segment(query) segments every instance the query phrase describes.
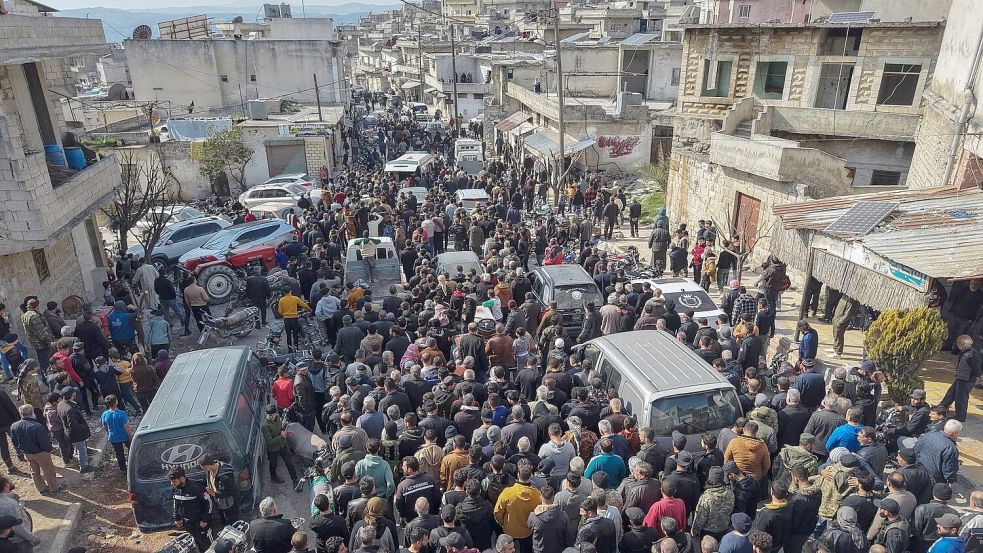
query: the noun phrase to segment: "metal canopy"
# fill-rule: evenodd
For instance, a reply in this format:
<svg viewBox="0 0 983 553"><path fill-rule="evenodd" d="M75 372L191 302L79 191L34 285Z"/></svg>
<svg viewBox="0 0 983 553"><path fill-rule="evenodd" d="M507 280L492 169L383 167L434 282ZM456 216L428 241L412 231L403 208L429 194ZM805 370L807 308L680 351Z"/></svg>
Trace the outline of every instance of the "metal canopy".
<svg viewBox="0 0 983 553"><path fill-rule="evenodd" d="M572 155L588 148L594 145L596 142L594 139L586 138L570 145L565 148L565 156Z"/></svg>
<svg viewBox="0 0 983 553"><path fill-rule="evenodd" d="M869 233L888 216L897 209L900 204L891 202L860 201L826 228L826 232L862 236Z"/></svg>
<svg viewBox="0 0 983 553"><path fill-rule="evenodd" d="M830 23L868 23L874 15L875 11L861 11L859 12L841 12L833 13L829 16L828 21Z"/></svg>
<svg viewBox="0 0 983 553"><path fill-rule="evenodd" d="M417 81L407 81L407 82L401 85L401 89L408 90L408 89L412 89L420 85L421 84Z"/></svg>

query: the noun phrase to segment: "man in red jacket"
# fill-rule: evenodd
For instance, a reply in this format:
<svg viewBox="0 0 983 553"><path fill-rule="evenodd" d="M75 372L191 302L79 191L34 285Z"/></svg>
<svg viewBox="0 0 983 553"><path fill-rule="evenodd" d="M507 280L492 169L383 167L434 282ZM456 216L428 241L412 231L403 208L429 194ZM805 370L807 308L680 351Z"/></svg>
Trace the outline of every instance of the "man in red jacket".
<svg viewBox="0 0 983 553"><path fill-rule="evenodd" d="M287 367L280 367L278 370L278 378L272 384L272 388L271 393L275 400L277 406L280 410L287 409L294 402L294 391L293 380L289 375Z"/></svg>

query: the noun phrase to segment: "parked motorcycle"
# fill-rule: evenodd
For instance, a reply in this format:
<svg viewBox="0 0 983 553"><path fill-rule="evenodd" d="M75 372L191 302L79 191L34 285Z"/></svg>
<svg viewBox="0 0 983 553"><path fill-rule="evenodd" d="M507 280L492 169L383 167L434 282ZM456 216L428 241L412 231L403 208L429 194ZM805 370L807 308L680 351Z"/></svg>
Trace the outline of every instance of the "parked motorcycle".
<svg viewBox="0 0 983 553"><path fill-rule="evenodd" d="M209 337L214 335L223 340L235 338L242 338L250 334L260 320L260 314L258 309L254 307L247 307L226 317L216 317L203 313L203 321L204 329L199 338L198 343L203 344Z"/></svg>

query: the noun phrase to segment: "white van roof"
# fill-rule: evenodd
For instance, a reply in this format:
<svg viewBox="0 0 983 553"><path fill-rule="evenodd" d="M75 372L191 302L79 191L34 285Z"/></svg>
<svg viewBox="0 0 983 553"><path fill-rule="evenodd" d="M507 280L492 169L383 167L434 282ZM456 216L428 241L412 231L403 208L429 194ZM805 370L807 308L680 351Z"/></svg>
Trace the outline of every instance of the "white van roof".
<svg viewBox="0 0 983 553"><path fill-rule="evenodd" d="M620 366L631 369L630 374L625 374L643 388L646 398L657 392L670 391L696 392L733 386L724 377L702 359L691 349L682 344L668 333L660 330L640 330L613 334L594 339L589 342L601 349L606 356Z"/></svg>
<svg viewBox="0 0 983 553"><path fill-rule="evenodd" d="M485 200L491 197L484 189L478 188L472 189L461 189L455 192L457 200Z"/></svg>
<svg viewBox="0 0 983 553"><path fill-rule="evenodd" d="M385 168L385 172L402 172L406 173L416 171L418 168L427 164L433 159L433 155L423 152L412 152L386 163Z"/></svg>

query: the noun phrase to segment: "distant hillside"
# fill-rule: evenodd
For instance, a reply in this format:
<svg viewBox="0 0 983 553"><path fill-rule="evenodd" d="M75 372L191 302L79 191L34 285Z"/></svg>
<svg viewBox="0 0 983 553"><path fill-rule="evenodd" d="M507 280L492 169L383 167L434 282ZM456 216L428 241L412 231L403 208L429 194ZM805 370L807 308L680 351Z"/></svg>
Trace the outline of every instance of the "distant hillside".
<svg viewBox="0 0 983 553"><path fill-rule="evenodd" d="M212 24L228 21L240 15L246 21L254 21L262 15L262 5L256 6L209 6L185 8L177 8L133 9L129 10L99 7L65 10L58 12L57 16L99 19L103 21L107 42L118 42L131 37L133 29L142 24L149 25L153 30L155 38L158 34L157 22L205 14L212 18ZM365 15L398 8L401 4L385 5L373 5L356 2L351 2L333 6L319 5L306 5L306 13L307 17L332 17L336 24L353 23ZM293 5L293 17L302 17L304 12L300 6Z"/></svg>

